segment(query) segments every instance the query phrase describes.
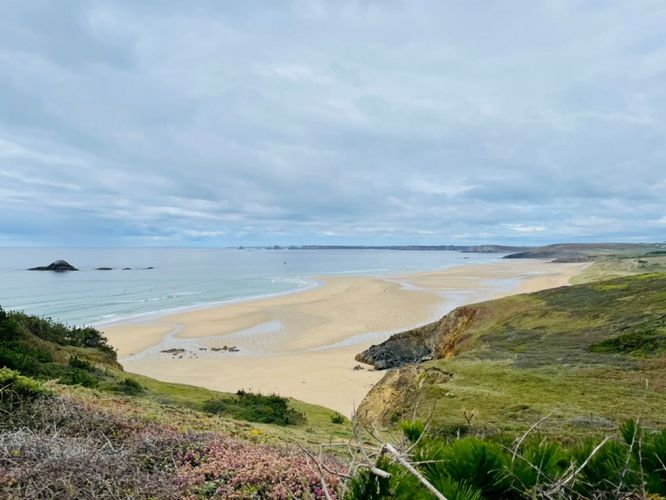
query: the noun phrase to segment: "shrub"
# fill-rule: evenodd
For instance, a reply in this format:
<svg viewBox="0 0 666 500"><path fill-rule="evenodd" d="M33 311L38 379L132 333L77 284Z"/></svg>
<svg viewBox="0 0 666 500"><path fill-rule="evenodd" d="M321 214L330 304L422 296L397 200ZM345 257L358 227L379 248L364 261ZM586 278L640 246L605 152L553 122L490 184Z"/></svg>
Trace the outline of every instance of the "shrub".
<svg viewBox="0 0 666 500"><path fill-rule="evenodd" d="M34 379L24 376L13 370L6 368L0 368L0 391L10 391L18 395L31 398L34 398L46 392L43 387L42 383Z"/></svg>
<svg viewBox="0 0 666 500"><path fill-rule="evenodd" d="M209 413L226 415L230 417L254 422L271 423L282 425L296 425L305 423L305 415L290 408L288 404L288 399L274 394L268 396L239 390L235 397L211 399L203 403L203 410Z"/></svg>
<svg viewBox="0 0 666 500"><path fill-rule="evenodd" d="M135 395L143 393L145 389L142 385L135 380L130 378L126 378L115 384L114 389L116 391L128 395Z"/></svg>
<svg viewBox="0 0 666 500"><path fill-rule="evenodd" d="M337 424L343 424L346 420L344 416L337 412L329 417L332 423Z"/></svg>
<svg viewBox="0 0 666 500"><path fill-rule="evenodd" d="M425 423L420 420L415 420L411 421L404 421L399 425L406 439L411 442L414 443L418 441L425 431Z"/></svg>
<svg viewBox="0 0 666 500"><path fill-rule="evenodd" d="M18 312L7 313L5 318L15 321L18 326L24 328L34 335L40 338L63 346L68 345L70 346L94 348L102 351L113 356L115 361L115 352L101 332L91 327L69 327L61 323L48 318L42 318Z"/></svg>
<svg viewBox="0 0 666 500"><path fill-rule="evenodd" d="M84 387L93 388L99 386L99 379L94 375L84 370L78 369L68 369L65 373L60 379L61 383L69 385L80 385Z"/></svg>
<svg viewBox="0 0 666 500"><path fill-rule="evenodd" d="M74 356L70 358L68 363L70 367L81 370L90 371L94 371L94 367L91 362L79 358Z"/></svg>
<svg viewBox="0 0 666 500"><path fill-rule="evenodd" d="M1 420L5 420L5 414L8 413L10 417L15 413L17 407L34 400L47 393L40 382L31 378L20 375L18 372L7 368L0 368L0 410Z"/></svg>

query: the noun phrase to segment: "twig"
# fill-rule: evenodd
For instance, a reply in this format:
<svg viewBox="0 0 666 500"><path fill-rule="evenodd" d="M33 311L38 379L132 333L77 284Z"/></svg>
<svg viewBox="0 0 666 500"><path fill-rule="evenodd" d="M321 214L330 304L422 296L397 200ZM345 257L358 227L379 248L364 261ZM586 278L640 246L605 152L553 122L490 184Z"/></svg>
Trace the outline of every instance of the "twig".
<svg viewBox="0 0 666 500"><path fill-rule="evenodd" d="M511 462L513 464L515 460L518 451L524 440L530 432L536 428L542 423L553 415L553 411L547 415L539 420L530 427L521 437L516 443L513 449L512 457Z"/></svg>
<svg viewBox="0 0 666 500"><path fill-rule="evenodd" d="M447 498L440 492L420 473L406 460L399 453L391 444L387 443L383 445L382 451L388 451L394 458L398 462L421 482L438 500L447 500Z"/></svg>
<svg viewBox="0 0 666 500"><path fill-rule="evenodd" d="M590 454L582 464L579 468L574 468L569 476L562 480L557 482L547 493L548 497L551 494L557 493L560 490L575 478L587 465L596 453L610 440L610 436L607 436L594 448Z"/></svg>

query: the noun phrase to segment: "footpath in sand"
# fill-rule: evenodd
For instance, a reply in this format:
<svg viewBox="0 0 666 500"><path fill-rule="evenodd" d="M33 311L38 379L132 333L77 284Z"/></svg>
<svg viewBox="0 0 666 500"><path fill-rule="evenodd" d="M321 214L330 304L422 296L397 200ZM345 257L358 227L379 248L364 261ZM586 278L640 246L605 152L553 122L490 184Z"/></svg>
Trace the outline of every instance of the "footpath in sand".
<svg viewBox="0 0 666 500"><path fill-rule="evenodd" d="M329 407L348 416L383 374L366 366L356 370L355 354L386 339L391 334L433 321L457 306L517 293L525 293L569 284L571 277L580 272L587 264L556 264L532 260L506 260L492 263L457 267L439 271L388 277L321 277L322 286L296 293L256 299L182 313L109 325L102 329L118 352L120 361L126 370L166 381L190 384L228 392L242 389L278 394ZM237 352L222 350L225 346L238 348ZM170 349L180 350L170 353L162 352Z"/></svg>

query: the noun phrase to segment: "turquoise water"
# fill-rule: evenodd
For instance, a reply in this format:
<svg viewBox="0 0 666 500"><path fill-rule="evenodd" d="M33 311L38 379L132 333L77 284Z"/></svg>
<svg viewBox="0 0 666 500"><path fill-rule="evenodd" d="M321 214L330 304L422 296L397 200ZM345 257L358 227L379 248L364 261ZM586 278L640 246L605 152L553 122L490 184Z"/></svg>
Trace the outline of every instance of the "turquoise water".
<svg viewBox="0 0 666 500"><path fill-rule="evenodd" d="M502 256L497 254L467 254L445 251L341 250L168 249L30 249L0 248L0 306L8 310L22 310L27 313L47 316L74 325L97 324L125 319L152 313L158 313L217 304L222 302L295 291L316 285L316 276L346 274L377 276L448 268L453 266L494 261ZM30 267L48 264L56 259L65 259L81 271L61 273L25 271ZM113 271L96 271L96 267L114 267ZM133 270L122 270L126 266Z"/></svg>

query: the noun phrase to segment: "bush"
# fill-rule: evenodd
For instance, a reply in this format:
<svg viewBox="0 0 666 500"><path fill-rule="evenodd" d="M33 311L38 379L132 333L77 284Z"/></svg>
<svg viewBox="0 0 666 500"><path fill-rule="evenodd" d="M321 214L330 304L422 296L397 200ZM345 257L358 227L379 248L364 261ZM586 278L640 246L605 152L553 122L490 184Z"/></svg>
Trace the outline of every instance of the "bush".
<svg viewBox="0 0 666 500"><path fill-rule="evenodd" d="M94 367L91 362L79 358L74 356L70 358L68 363L70 367L81 370L90 371L94 371Z"/></svg>
<svg viewBox="0 0 666 500"><path fill-rule="evenodd" d="M422 435L425 431L425 423L420 420L415 420L411 421L403 421L400 425L402 431L404 435L407 440L413 443L417 442Z"/></svg>
<svg viewBox="0 0 666 500"><path fill-rule="evenodd" d="M203 410L209 413L226 415L230 417L254 422L271 423L282 425L296 425L305 423L305 415L288 407L288 399L274 394L268 396L239 390L235 397L211 399L203 403Z"/></svg>
<svg viewBox="0 0 666 500"><path fill-rule="evenodd" d="M12 312L5 315L7 319L14 321L20 327L22 327L37 337L60 345L67 346L94 348L102 351L113 356L115 361L115 352L101 332L91 327L69 327L61 323L48 318L42 318L18 312Z"/></svg>
<svg viewBox="0 0 666 500"><path fill-rule="evenodd" d="M42 383L34 379L24 376L13 370L6 368L0 368L0 391L11 391L19 395L33 398L45 393Z"/></svg>
<svg viewBox="0 0 666 500"><path fill-rule="evenodd" d="M64 374L60 380L61 383L68 385L79 385L90 388L94 388L99 386L99 379L94 375L84 370L78 369L70 369Z"/></svg>
<svg viewBox="0 0 666 500"><path fill-rule="evenodd" d="M336 412L336 413L330 416L331 422L335 424L343 424L346 420L344 416L339 413Z"/></svg>
<svg viewBox="0 0 666 500"><path fill-rule="evenodd" d="M39 397L47 393L40 382L31 378L20 375L18 372L7 368L0 368L0 414L5 420L5 413L8 413L10 417L14 414L17 407L24 404L35 400Z"/></svg>
<svg viewBox="0 0 666 500"><path fill-rule="evenodd" d="M449 441L427 434L423 435L416 445L410 444L411 455L407 457L433 486L448 498L466 500L491 498L643 498L645 492L649 498L662 498L666 493L666 430L648 433L631 420L620 428L620 439L609 439L600 447L600 439L590 439L565 446L549 439L526 441L516 450L492 441L471 437ZM389 498L424 499L433 497L416 478L395 462L382 457L378 467L392 475L389 479L380 478L370 473L367 468L360 468L348 485L348 499L380 499ZM413 429L410 421L404 428Z"/></svg>
<svg viewBox="0 0 666 500"><path fill-rule="evenodd" d="M128 395L135 395L140 394L144 392L145 388L135 380L130 378L126 378L114 385L114 391L122 393Z"/></svg>

